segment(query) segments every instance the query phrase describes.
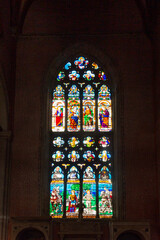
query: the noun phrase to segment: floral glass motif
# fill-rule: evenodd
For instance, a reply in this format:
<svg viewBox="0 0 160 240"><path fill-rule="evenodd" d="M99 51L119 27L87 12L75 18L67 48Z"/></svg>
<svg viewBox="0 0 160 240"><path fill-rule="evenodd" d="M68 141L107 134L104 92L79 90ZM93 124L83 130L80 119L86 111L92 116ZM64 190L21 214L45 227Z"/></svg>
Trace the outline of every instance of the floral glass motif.
<svg viewBox="0 0 160 240"><path fill-rule="evenodd" d="M79 69L83 69L86 68L89 63L90 62L83 57L79 57L78 59L74 61L74 63L77 67L78 66Z"/></svg>
<svg viewBox="0 0 160 240"><path fill-rule="evenodd" d="M99 67L94 61L92 64L92 69L93 67L96 71Z"/></svg>
<svg viewBox="0 0 160 240"><path fill-rule="evenodd" d="M67 177L67 184L66 201L66 217L69 218L78 218L79 210L78 206L80 195L80 176L79 172L75 166L73 166L69 171Z"/></svg>
<svg viewBox="0 0 160 240"><path fill-rule="evenodd" d="M110 145L110 141L108 137L102 136L104 137L101 137L99 141L99 145L102 147L108 147Z"/></svg>
<svg viewBox="0 0 160 240"><path fill-rule="evenodd" d="M71 63L69 62L67 62L64 67L66 69L64 70L69 70L71 67Z"/></svg>
<svg viewBox="0 0 160 240"><path fill-rule="evenodd" d="M63 147L64 143L64 142L63 138L59 137L56 137L55 139L54 137L53 144L55 147Z"/></svg>
<svg viewBox="0 0 160 240"><path fill-rule="evenodd" d="M92 167L88 166L85 170L83 176L83 197L82 201L85 206L84 208L83 215L84 218L95 218L96 216L96 190L95 173L93 171Z"/></svg>
<svg viewBox="0 0 160 240"><path fill-rule="evenodd" d="M83 91L83 122L83 130L86 131L94 131L95 129L95 102L94 97L95 99L95 93L91 85L87 85Z"/></svg>
<svg viewBox="0 0 160 240"><path fill-rule="evenodd" d="M83 74L83 78L89 81L93 80L95 76L95 74L94 74L89 70L87 71Z"/></svg>
<svg viewBox="0 0 160 240"><path fill-rule="evenodd" d="M108 151L104 150L99 152L101 153L97 156L99 157L101 161L106 162L110 160L111 156L111 155Z"/></svg>
<svg viewBox="0 0 160 240"><path fill-rule="evenodd" d="M54 218L62 218L63 216L63 211L64 193L64 175L61 168L58 166L57 166L52 173L51 177L50 190L50 215Z"/></svg>
<svg viewBox="0 0 160 240"><path fill-rule="evenodd" d="M98 183L99 190L99 194L98 192L99 198L99 214L100 218L111 218L113 216L112 199L112 188L111 173L107 167L105 166L104 166L99 173L99 185Z"/></svg>
<svg viewBox="0 0 160 240"><path fill-rule="evenodd" d="M80 78L80 74L78 73L76 72L78 71L73 70L75 71L73 71L68 75L70 80L75 81Z"/></svg>
<svg viewBox="0 0 160 240"><path fill-rule="evenodd" d="M73 148L78 146L80 141L79 140L79 139L75 137L70 137L72 138L69 138L68 142L69 146Z"/></svg>
<svg viewBox="0 0 160 240"><path fill-rule="evenodd" d="M80 105L79 94L79 90L78 90L76 85L72 85L72 86L69 91L68 97L68 123L67 121L68 131L71 132L76 132L80 130Z"/></svg>
<svg viewBox="0 0 160 240"><path fill-rule="evenodd" d="M52 157L55 162L59 162L63 160L65 156L64 156L63 152L59 151L55 151L57 152L53 153Z"/></svg>
<svg viewBox="0 0 160 240"><path fill-rule="evenodd" d="M106 74L102 71L100 71L98 75L98 77L101 79L99 80L106 81L107 79Z"/></svg>
<svg viewBox="0 0 160 240"><path fill-rule="evenodd" d="M95 155L92 151L88 150L89 151L85 151L83 155L84 160L88 160L86 161L90 162L94 161L95 157Z"/></svg>
<svg viewBox="0 0 160 240"><path fill-rule="evenodd" d="M80 156L77 151L73 151L75 150L71 151L72 152L68 154L68 157L69 161L74 162L79 161L77 160L81 157Z"/></svg>
<svg viewBox="0 0 160 240"><path fill-rule="evenodd" d="M65 76L64 72L60 71L57 77L57 81L60 81L64 79L65 77Z"/></svg>
<svg viewBox="0 0 160 240"><path fill-rule="evenodd" d="M55 132L63 132L65 129L65 98L64 91L61 85L58 85L54 91L53 93L52 108L52 131Z"/></svg>
<svg viewBox="0 0 160 240"><path fill-rule="evenodd" d="M94 139L92 138L94 137L87 136L89 137L85 137L83 141L84 146L89 147L93 147L95 143Z"/></svg>
<svg viewBox="0 0 160 240"><path fill-rule="evenodd" d="M99 90L98 95L98 127L99 131L107 132L112 130L112 114L111 99L111 95L109 90L107 86L106 85L102 85Z"/></svg>

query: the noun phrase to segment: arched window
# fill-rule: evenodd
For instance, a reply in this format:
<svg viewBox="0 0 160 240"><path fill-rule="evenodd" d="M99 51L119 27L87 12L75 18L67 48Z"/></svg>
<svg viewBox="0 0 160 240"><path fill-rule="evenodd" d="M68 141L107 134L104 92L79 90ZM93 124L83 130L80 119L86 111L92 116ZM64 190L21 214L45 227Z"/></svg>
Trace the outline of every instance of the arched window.
<svg viewBox="0 0 160 240"><path fill-rule="evenodd" d="M112 150L113 146L112 121L112 104L111 81L104 69L96 62L82 56L77 56L77 58L72 59L64 64L64 67L57 72L57 79L53 90L52 107L52 122L51 145L51 152L50 156L52 173L51 172L50 195L50 216L53 218L111 218L113 215L112 190L112 177L113 159Z"/></svg>

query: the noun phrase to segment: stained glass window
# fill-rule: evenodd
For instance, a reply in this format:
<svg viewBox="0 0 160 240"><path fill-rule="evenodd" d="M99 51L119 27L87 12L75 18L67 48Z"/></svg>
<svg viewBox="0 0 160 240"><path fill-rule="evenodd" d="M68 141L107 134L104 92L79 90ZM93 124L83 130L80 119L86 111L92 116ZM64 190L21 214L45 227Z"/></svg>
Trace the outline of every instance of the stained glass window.
<svg viewBox="0 0 160 240"><path fill-rule="evenodd" d="M111 81L106 70L102 68L100 63L94 60L93 61L85 56L77 56L73 59L68 59L55 76L56 81L53 88L52 103L52 124L50 152L51 171L50 194L50 217L55 218L112 218L113 214L112 185L113 157L112 111L112 100Z"/></svg>

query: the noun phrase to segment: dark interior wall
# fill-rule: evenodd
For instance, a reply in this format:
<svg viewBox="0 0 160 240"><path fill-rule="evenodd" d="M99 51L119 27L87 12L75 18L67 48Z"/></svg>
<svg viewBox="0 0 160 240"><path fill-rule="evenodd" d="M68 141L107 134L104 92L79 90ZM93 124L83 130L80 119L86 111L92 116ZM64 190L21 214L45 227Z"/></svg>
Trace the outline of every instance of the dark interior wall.
<svg viewBox="0 0 160 240"><path fill-rule="evenodd" d="M119 81L123 87L121 95L123 99L123 113L120 114L123 119L123 126L117 126L123 129L122 140L124 144L123 152L124 170L124 220L139 221L149 219L154 226L158 218L158 198L159 200L158 184L160 180L158 177L159 165L159 122L160 118L159 113L159 78L160 48L159 44L160 40L160 29L157 27L155 38L156 48L156 59L154 58L153 43L146 35L143 30L142 18L134 0L102 1L90 1L86 2L78 1L45 1L39 0L33 2L26 16L23 28L23 34L17 38L17 49L15 39L11 34L6 21L6 35L1 39L0 49L1 55L0 60L3 64L6 78L10 102L13 106L15 101L14 114L11 110L11 121L14 122L12 152L12 165L11 184L10 211L11 217L38 217L42 215L42 198L41 194L46 194L48 186L47 185L44 193L41 192L42 169L41 168L41 148L43 144L41 136L43 123L42 121L44 112L42 106L44 102L42 89L47 85L46 76L51 62L69 48L72 49L76 44L83 43L92 47L103 54L113 62L116 70L119 74ZM156 227L153 231L154 239L158 239ZM156 62L156 77L155 74L155 60ZM14 76L16 76L16 81L14 84ZM8 10L6 15L9 16ZM5 9L9 9L6 5ZM157 25L160 26L160 21Z"/></svg>

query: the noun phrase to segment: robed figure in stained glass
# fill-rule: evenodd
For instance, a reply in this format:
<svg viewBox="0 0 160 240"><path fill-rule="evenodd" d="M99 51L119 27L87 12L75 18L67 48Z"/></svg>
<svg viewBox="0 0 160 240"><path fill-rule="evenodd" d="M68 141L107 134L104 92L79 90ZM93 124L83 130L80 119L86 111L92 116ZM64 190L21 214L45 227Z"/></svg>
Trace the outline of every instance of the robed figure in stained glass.
<svg viewBox="0 0 160 240"><path fill-rule="evenodd" d="M84 125L87 126L92 126L93 124L93 118L94 116L93 111L91 108L90 109L88 105L87 105L84 110Z"/></svg>
<svg viewBox="0 0 160 240"><path fill-rule="evenodd" d="M56 127L61 126L63 126L63 108L61 108L59 107L56 112L55 114L56 120Z"/></svg>
<svg viewBox="0 0 160 240"><path fill-rule="evenodd" d="M72 190L70 195L69 196L69 204L67 212L75 212L76 210L76 205L78 202L78 201L77 197L75 193L75 190Z"/></svg>
<svg viewBox="0 0 160 240"><path fill-rule="evenodd" d="M109 124L109 112L107 108L102 107L100 110L99 116L100 122L101 127L108 128Z"/></svg>
<svg viewBox="0 0 160 240"><path fill-rule="evenodd" d="M76 130L78 125L78 121L79 117L78 118L79 113L80 112L76 110L79 110L75 107L71 109L69 114L70 128L74 130Z"/></svg>

